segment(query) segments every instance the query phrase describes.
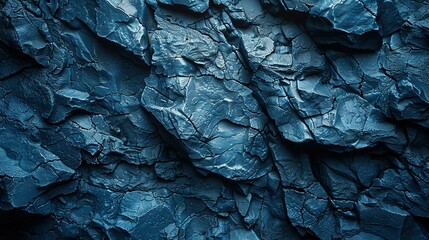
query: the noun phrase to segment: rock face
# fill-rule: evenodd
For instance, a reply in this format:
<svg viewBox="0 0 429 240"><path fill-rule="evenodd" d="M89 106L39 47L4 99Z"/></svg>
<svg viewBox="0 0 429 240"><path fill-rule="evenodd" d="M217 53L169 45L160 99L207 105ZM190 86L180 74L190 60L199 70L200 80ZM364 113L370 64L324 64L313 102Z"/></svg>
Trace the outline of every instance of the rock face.
<svg viewBox="0 0 429 240"><path fill-rule="evenodd" d="M0 0L0 168L0 239L367 239L429 239L429 5L426 1L308 0L52 0Z"/></svg>

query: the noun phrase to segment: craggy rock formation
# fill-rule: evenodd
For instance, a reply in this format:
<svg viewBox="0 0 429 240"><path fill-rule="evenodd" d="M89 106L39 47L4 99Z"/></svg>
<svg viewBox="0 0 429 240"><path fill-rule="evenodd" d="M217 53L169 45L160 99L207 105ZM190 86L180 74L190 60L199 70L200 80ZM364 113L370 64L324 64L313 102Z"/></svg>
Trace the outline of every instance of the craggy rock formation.
<svg viewBox="0 0 429 240"><path fill-rule="evenodd" d="M378 239L429 239L429 2L421 0L98 0L0 0L0 239L347 239L351 240Z"/></svg>

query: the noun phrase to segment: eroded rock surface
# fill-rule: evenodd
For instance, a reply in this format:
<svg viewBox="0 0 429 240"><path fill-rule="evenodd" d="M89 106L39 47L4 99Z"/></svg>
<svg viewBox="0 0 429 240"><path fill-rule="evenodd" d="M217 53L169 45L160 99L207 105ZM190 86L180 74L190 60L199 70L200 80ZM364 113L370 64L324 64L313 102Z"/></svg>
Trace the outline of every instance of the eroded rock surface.
<svg viewBox="0 0 429 240"><path fill-rule="evenodd" d="M0 0L0 174L0 239L7 239L382 239L429 239L429 5L426 1L368 0L88 0L81 1L61 0Z"/></svg>

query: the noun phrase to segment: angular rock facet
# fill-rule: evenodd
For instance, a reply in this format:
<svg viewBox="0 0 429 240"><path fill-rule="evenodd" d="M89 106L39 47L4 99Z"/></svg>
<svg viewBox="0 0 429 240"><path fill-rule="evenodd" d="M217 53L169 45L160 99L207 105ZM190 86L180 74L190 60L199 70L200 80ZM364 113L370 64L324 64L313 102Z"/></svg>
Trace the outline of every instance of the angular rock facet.
<svg viewBox="0 0 429 240"><path fill-rule="evenodd" d="M426 1L365 0L126 0L38 1L2 0L0 6L0 239L309 239L429 239L429 67L429 6Z"/></svg>

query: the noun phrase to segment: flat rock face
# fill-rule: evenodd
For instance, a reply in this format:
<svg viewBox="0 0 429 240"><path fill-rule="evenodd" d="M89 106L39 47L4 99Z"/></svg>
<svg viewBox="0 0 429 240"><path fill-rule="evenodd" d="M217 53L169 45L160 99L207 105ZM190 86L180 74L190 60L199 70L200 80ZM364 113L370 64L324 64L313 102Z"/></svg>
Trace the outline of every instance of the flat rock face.
<svg viewBox="0 0 429 240"><path fill-rule="evenodd" d="M2 0L0 4L0 168L0 239L328 239L429 239L429 4L424 1L367 0L128 0L38 1Z"/></svg>
<svg viewBox="0 0 429 240"><path fill-rule="evenodd" d="M317 43L324 45L341 45L348 48L363 50L376 50L380 47L382 40L379 32L380 28L377 22L378 3L376 1L354 0L326 0L324 1L319 1L309 9L308 14L310 15L306 23L309 32Z"/></svg>

